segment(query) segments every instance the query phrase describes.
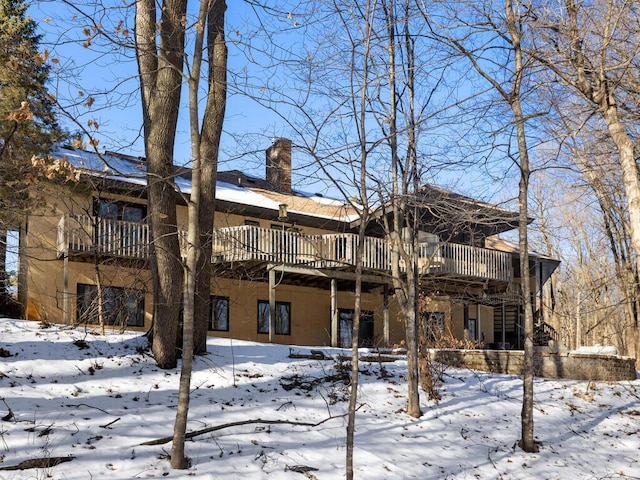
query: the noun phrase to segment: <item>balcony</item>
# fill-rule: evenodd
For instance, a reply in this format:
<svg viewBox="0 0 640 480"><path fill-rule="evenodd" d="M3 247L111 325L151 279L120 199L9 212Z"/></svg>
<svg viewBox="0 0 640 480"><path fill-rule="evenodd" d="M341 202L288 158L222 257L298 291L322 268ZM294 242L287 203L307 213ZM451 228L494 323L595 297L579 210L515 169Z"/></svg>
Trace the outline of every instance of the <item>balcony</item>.
<svg viewBox="0 0 640 480"><path fill-rule="evenodd" d="M237 263L241 262L274 263L314 268L346 269L354 267L358 240L358 235L347 233L309 235L294 231L247 226L218 228L214 232L212 251L212 263ZM66 215L58 223L58 253L107 255L144 260L148 256L149 230L147 224L101 219L85 215ZM468 277L493 280L512 281L512 259L509 253L488 249L449 243L429 242L419 244L418 257L418 268L421 275L434 275ZM366 237L364 246L363 269L370 271L389 272L391 263L391 257L388 244L384 238ZM184 246L184 232L180 232L181 246Z"/></svg>
<svg viewBox="0 0 640 480"><path fill-rule="evenodd" d="M148 225L141 223L104 219L87 215L65 215L59 221L57 231L57 251L59 256L66 254L90 254L100 256L111 256L132 259L146 259L148 255L148 247L150 240Z"/></svg>
<svg viewBox="0 0 640 480"><path fill-rule="evenodd" d="M212 259L213 263L236 262L265 262L321 268L343 268L354 267L358 240L358 235L348 233L334 234L308 235L293 231L246 226L217 229L214 233ZM418 251L418 268L421 275L434 274L497 280L508 282L512 280L512 259L510 254L506 252L451 243L430 242L420 244ZM365 237L363 264L365 270L390 271L391 257L387 241L381 238Z"/></svg>

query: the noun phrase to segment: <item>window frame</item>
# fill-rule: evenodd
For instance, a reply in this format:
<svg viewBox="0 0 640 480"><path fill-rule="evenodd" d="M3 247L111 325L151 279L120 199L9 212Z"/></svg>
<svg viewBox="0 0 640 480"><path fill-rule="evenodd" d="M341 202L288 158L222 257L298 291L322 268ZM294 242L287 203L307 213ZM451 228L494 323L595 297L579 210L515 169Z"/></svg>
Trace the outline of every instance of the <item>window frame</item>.
<svg viewBox="0 0 640 480"><path fill-rule="evenodd" d="M355 310L350 308L338 308L338 344L339 348L351 348L352 344L352 340L353 318L355 314ZM359 347L371 347L375 342L375 315L373 310L361 310L360 315L361 328L358 343ZM372 335L370 339L363 336L366 330L364 327L365 323L370 326Z"/></svg>
<svg viewBox="0 0 640 480"><path fill-rule="evenodd" d="M146 204L142 203L129 202L107 198L97 197L93 197L93 216L100 219L123 221L130 223L145 223L148 212ZM134 220L126 219L127 215L127 212L133 210L140 210L140 220ZM102 205L111 209L108 215L102 215Z"/></svg>
<svg viewBox="0 0 640 480"><path fill-rule="evenodd" d="M212 295L210 297L210 310L208 322L208 330L216 332L229 332L230 328L230 313L229 308L230 304L228 296ZM216 328L215 314L217 311L217 306L220 301L226 304L224 312L226 319L225 317L226 328Z"/></svg>
<svg viewBox="0 0 640 480"><path fill-rule="evenodd" d="M131 288L110 286L103 286L103 305L104 325L126 327L144 327L145 319L145 296L143 290ZM94 310L98 306L93 303L99 294L97 285L78 282L76 286L76 323L99 324L99 319ZM130 307L134 306L129 303L132 298L135 302L135 311ZM126 322L121 322L122 313L126 314ZM86 319L82 319L86 315L90 316ZM89 300L88 304L85 299Z"/></svg>
<svg viewBox="0 0 640 480"><path fill-rule="evenodd" d="M291 302L276 301L276 310L275 335L291 335L292 326L291 307ZM269 301L265 300L258 300L257 313L257 334L269 334L269 316L270 308ZM286 311L287 329L283 332L283 324L282 317L283 309ZM260 327L264 325L267 328L263 331Z"/></svg>

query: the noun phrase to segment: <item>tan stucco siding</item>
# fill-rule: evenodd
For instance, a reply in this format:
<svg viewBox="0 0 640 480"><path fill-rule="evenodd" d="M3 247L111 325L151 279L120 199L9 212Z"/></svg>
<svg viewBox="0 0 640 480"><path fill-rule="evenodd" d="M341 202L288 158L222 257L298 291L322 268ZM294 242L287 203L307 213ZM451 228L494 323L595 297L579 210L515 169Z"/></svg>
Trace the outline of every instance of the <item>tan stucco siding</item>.
<svg viewBox="0 0 640 480"><path fill-rule="evenodd" d="M445 327L446 331L458 339L469 339L469 332L465 329L464 314L464 304L451 301L450 297L428 297L423 301L422 308L428 312L444 312L445 316ZM468 318L476 320L476 324L478 331L478 340L484 343L488 343L493 342L494 334L493 330L494 322L494 307L475 304L468 304Z"/></svg>
<svg viewBox="0 0 640 480"><path fill-rule="evenodd" d="M280 284L276 288L276 301L291 303L291 335L276 335L276 342L286 344L313 345L329 345L331 340L331 300L329 290ZM258 301L269 301L269 287L267 283L252 281L219 278L215 281L212 294L229 298L229 332L211 332L212 335L250 340L268 341L268 335L259 333L257 327ZM381 294L363 294L362 309L374 311L374 341L381 342L384 330L383 321L383 303ZM354 295L350 292L338 292L338 309L354 309ZM401 341L401 330L394 325L390 325L390 330L394 342ZM393 311L390 315L390 324L396 323Z"/></svg>
<svg viewBox="0 0 640 480"><path fill-rule="evenodd" d="M67 190L52 190L47 209L30 217L25 242L27 247L24 252L28 279L28 318L60 322L64 321L65 277L64 260L57 256L56 244L58 223L65 213L93 215L93 200L97 195L87 191L81 196L70 195ZM291 335L275 335L278 343L309 345L329 345L331 340L331 298L329 290L304 286L290 285L285 281L276 286L276 301L291 303ZM209 332L217 336L260 341L268 341L268 334L258 334L258 300L269 301L269 286L267 281L214 278L211 294L229 298L229 332ZM151 274L141 261L137 269L132 264L111 258L100 260L99 271L102 285L137 289L145 292L145 329L150 327L152 310ZM91 258L87 255L82 262L71 256L67 273L67 321L76 322L77 283L96 284L96 268ZM440 294L430 299L426 306L427 311L445 312L445 325L455 338L462 339L469 338L464 323L464 306L454 302L448 297ZM470 319L476 319L478 339L487 343L493 342L494 308L472 304L468 306ZM362 297L362 309L374 312L374 344L382 344L384 329L383 296L381 290L375 293L365 293ZM248 220L257 221L264 229L279 224L276 218L270 220L229 213L216 212L215 227L242 226ZM403 319L399 315L395 299L391 296L389 318L389 344L398 346L404 339ZM355 301L353 292L341 290L338 294L338 309L353 309ZM142 200L121 195L101 194L101 198L144 204ZM178 228L186 228L187 207L177 206ZM319 228L303 227L301 231L307 234L337 233Z"/></svg>

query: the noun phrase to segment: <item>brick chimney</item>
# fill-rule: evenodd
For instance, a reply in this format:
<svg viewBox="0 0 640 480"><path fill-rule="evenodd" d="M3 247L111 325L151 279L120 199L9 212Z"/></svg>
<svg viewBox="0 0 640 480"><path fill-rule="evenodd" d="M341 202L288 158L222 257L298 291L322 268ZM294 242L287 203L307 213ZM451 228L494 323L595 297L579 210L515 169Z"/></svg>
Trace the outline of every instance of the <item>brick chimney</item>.
<svg viewBox="0 0 640 480"><path fill-rule="evenodd" d="M271 146L266 151L266 180L274 186L278 190L283 193L292 193L291 176L291 163L292 141L285 138L276 138Z"/></svg>

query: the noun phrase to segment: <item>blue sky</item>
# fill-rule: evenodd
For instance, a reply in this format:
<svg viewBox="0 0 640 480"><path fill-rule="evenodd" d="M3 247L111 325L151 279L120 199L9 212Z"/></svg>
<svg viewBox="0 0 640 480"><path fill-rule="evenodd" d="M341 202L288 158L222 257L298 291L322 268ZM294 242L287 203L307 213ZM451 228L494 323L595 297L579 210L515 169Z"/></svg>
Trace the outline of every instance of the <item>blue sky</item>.
<svg viewBox="0 0 640 480"><path fill-rule="evenodd" d="M41 0L33 3L30 12L39 25L39 30L43 35L42 48L48 49L59 61L52 75L52 84L60 101L77 121L86 126L89 121L99 123L99 128L88 127L99 141L98 150L111 150L136 155L144 155L141 133L141 110L137 95L136 63L132 51L116 50L96 38L89 49L82 46L86 39L82 28L91 24L87 21L72 21L74 9L56 1ZM260 34L253 36L252 29L255 24L255 12L243 1L229 1L226 18L227 38L229 49L229 90L220 159L220 170L238 169L257 176L264 176L264 152L273 137L290 136L286 122L273 112L263 107L235 86L235 78L253 77L254 85L262 81L259 62L268 63L267 57L249 60L237 46L244 42L259 44ZM475 193L490 202L503 187L490 184L480 168L450 174L441 171L435 183L471 195ZM269 19L270 27L282 29L273 32L279 42L287 43L279 53L286 52L286 46L299 47L304 27L298 28L297 18L282 12ZM190 156L186 102L183 103L174 155L176 164L188 164ZM108 6L110 1L113 7L103 18L93 14L101 23L115 25L121 17L130 28L133 20L133 8L128 9L125 19L120 3L115 0L105 0ZM338 196L334 189L326 184L311 184L294 171L294 183L304 189ZM264 72L264 83L269 83L275 70L272 63ZM294 151L294 169L306 161L299 152ZM86 100L90 94L96 100L90 109L86 105ZM437 141L438 135L426 135L425 143ZM71 122L65 122L70 130L77 131L78 127ZM449 130L444 130L444 136L454 137ZM284 83L281 78L275 78L276 83Z"/></svg>
<svg viewBox="0 0 640 480"><path fill-rule="evenodd" d="M38 24L38 30L43 36L40 48L49 50L58 61L51 76L52 88L65 108L85 127L90 119L100 124L98 129L89 128L99 141L98 150L112 150L135 155L144 155L144 147L141 136L141 109L137 95L136 63L132 55L119 52L105 52L105 48L97 38L89 49L83 46L85 39L81 28L89 22L71 21L74 11L60 2L38 1L32 4L29 12ZM249 135L262 138L255 143L256 148L267 148L271 137L282 135L283 124L276 115L260 106L246 96L238 94L230 84L224 129L222 161L227 164L223 169L242 168L257 169L257 162L262 160L261 155L243 155L243 149L237 147L234 138ZM184 100L176 142L175 163L186 164L189 160L191 152L188 135L187 104ZM230 32L228 38L233 37L234 25L243 22L249 11L241 11L242 2L228 2L227 20ZM230 50L229 63L232 70L241 71L244 67L233 42L229 42ZM72 131L78 131L78 125L68 119L63 122ZM85 102L90 94L96 102L88 109ZM253 152L255 148L247 148L247 152ZM61 31L65 39L60 40Z"/></svg>

